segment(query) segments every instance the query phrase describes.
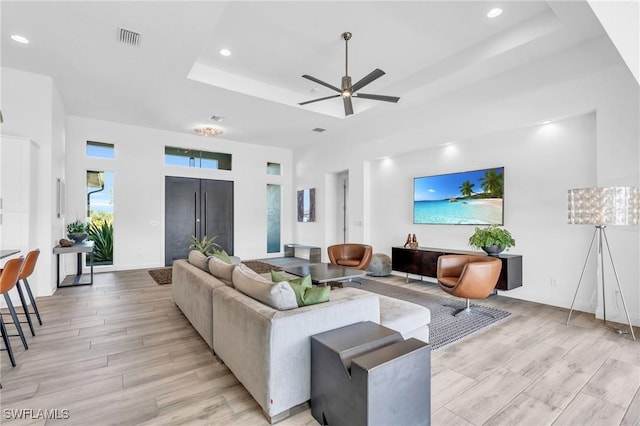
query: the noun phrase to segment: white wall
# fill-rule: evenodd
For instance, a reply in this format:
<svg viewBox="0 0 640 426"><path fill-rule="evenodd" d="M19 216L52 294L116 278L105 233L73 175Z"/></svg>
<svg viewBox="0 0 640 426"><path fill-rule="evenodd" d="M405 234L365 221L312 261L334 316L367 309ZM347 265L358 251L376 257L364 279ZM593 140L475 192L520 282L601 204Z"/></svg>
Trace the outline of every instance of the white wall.
<svg viewBox="0 0 640 426"><path fill-rule="evenodd" d="M96 270L114 269L119 270L164 266L164 176L180 176L234 181L234 254L244 259L266 258L266 183L282 184L283 214L282 243L290 241L293 206L291 187L292 175L292 154L288 150L158 130L72 116L67 119L67 221L85 217L86 200L85 177L86 169L115 171L114 206L114 267L98 267ZM164 165L164 145L228 153L232 154L233 171L198 169ZM85 154L86 140L115 144L115 160L87 158ZM282 164L283 176L266 175L268 161ZM73 259L68 259L67 268L74 268Z"/></svg>
<svg viewBox="0 0 640 426"><path fill-rule="evenodd" d="M588 227L566 225L567 190L574 187L599 186L640 186L640 91L634 78L618 58L608 58L601 63L588 55L592 47L603 42L596 40L554 57L541 59L542 63L508 76L496 76L477 88L470 87L425 105L424 116L398 127L395 135L375 138L376 129L368 129L358 138L354 131L348 135L350 140L341 140L339 134L320 147L309 146L294 152L297 173L295 186L317 187L317 209L331 209L332 201L325 197L327 177L336 171L349 170L352 216L350 222L350 241L372 243L375 251L389 253L392 245L402 245L408 232L416 232L421 245L465 249L471 229L452 226L414 227L410 213L412 177L445 171L450 172L504 165L506 169L506 226L513 231L518 244L511 252L524 255L524 288L508 292L509 296L566 307L570 305L593 231ZM640 325L640 289L638 285L640 250L640 226L611 227L607 230L623 292L634 323ZM326 229L328 212L312 228L303 223L294 225L295 241L327 247L332 231ZM590 266L576 306L601 316L602 309L594 266ZM607 273L608 318L625 323L613 275ZM547 119L557 120L552 126L539 127L533 125ZM499 88L505 85L516 91L506 96ZM380 120L381 133L387 132L389 123ZM557 71L566 77L558 79L548 78ZM544 197L546 203L538 206L536 198ZM556 242L560 239L561 249L550 249ZM517 194L532 194L531 198L518 198ZM555 278L557 286L551 287L551 278ZM555 259L547 268L548 257ZM459 104L452 100L460 96Z"/></svg>
<svg viewBox="0 0 640 426"><path fill-rule="evenodd" d="M51 295L55 290L55 260L52 249L62 235L62 221L55 216L55 178L62 176L63 170L62 156L64 152L64 107L53 81L50 77L15 70L1 67L2 109L5 122L0 125L0 131L5 135L25 137L36 142L39 147L38 158L37 182L35 187L37 203L34 209L37 226L37 247L42 251L33 276L30 280L31 286L36 295Z"/></svg>

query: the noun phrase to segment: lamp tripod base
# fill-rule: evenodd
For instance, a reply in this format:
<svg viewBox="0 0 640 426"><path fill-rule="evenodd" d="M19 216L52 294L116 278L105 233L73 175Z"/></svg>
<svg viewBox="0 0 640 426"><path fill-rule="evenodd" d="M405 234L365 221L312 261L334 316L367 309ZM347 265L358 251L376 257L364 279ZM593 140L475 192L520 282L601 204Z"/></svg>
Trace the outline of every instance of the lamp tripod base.
<svg viewBox="0 0 640 426"><path fill-rule="evenodd" d="M605 283L604 276L604 254L603 249L605 245L607 250L617 285L619 293L629 326L629 330L621 329L613 326L609 326L610 329L618 334L623 335L630 334L633 340L636 340L635 335L623 294L613 260L605 230L606 226L596 226L580 277L573 299L568 317L565 325L568 325L571 318L575 302L593 246L597 237L598 247L598 253L600 257L601 275L603 311L603 322L607 325L606 308Z"/></svg>

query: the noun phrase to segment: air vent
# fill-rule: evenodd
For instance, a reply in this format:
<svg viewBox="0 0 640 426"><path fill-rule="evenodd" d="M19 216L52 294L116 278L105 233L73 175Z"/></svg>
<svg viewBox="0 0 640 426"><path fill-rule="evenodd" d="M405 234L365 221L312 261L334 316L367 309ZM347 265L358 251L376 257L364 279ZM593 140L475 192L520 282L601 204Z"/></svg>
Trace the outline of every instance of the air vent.
<svg viewBox="0 0 640 426"><path fill-rule="evenodd" d="M134 31L119 27L118 39L121 43L136 47L138 47L140 42L141 34Z"/></svg>
<svg viewBox="0 0 640 426"><path fill-rule="evenodd" d="M323 128L318 128L320 127L312 129L312 131L316 132L321 133L327 130Z"/></svg>

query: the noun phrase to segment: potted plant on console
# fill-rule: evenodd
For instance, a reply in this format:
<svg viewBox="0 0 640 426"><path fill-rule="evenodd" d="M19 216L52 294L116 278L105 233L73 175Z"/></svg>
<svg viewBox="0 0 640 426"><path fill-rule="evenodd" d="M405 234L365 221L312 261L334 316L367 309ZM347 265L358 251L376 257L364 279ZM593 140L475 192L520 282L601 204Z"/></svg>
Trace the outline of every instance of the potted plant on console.
<svg viewBox="0 0 640 426"><path fill-rule="evenodd" d="M469 245L482 249L489 255L497 255L504 250L515 245L515 240L507 229L500 228L496 225L492 225L486 228L480 228L476 227L473 235L469 239Z"/></svg>
<svg viewBox="0 0 640 426"><path fill-rule="evenodd" d="M67 236L71 241L72 239L75 243L79 243L85 240L88 236L86 226L81 220L77 220L68 224L67 225Z"/></svg>

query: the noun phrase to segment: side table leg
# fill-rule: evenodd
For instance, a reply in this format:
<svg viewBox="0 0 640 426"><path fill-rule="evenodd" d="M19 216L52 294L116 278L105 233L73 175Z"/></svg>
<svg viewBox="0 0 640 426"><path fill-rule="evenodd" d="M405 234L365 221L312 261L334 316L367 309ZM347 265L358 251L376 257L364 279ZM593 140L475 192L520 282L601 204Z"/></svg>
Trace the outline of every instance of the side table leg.
<svg viewBox="0 0 640 426"><path fill-rule="evenodd" d="M82 274L82 254L83 253L79 252L77 254L77 276L81 276Z"/></svg>
<svg viewBox="0 0 640 426"><path fill-rule="evenodd" d="M56 255L57 260L56 265L57 265L56 269L57 273L56 276L56 280L57 288L61 287L60 286L60 255L58 252Z"/></svg>

